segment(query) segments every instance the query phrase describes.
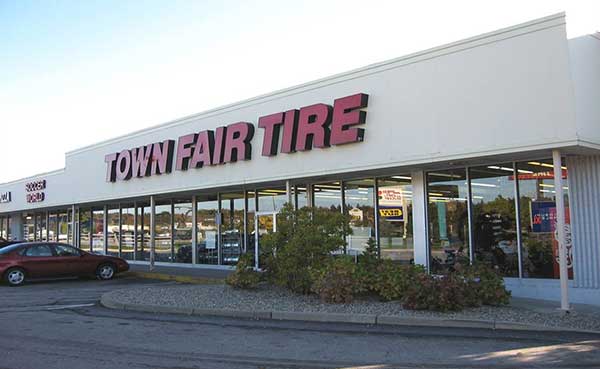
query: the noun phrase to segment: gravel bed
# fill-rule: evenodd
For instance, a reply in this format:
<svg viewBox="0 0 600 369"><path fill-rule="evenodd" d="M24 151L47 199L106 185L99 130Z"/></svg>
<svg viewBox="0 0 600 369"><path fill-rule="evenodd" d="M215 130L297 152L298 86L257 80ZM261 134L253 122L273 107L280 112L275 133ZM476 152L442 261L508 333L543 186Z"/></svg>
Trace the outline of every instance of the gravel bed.
<svg viewBox="0 0 600 369"><path fill-rule="evenodd" d="M256 290L239 290L223 284L215 285L177 285L165 287L151 287L113 291L111 297L123 303L174 306L192 308L219 309L253 311L277 311L343 313L389 315L402 317L483 320L490 320L555 327L600 331L600 308L595 312L582 313L575 311L567 315L558 312L543 312L509 306L501 307L486 306L466 309L460 312L439 312L406 310L397 302L383 302L373 298L360 298L349 304L330 304L321 302L318 297L313 295L307 296L295 294L276 286L262 285Z"/></svg>

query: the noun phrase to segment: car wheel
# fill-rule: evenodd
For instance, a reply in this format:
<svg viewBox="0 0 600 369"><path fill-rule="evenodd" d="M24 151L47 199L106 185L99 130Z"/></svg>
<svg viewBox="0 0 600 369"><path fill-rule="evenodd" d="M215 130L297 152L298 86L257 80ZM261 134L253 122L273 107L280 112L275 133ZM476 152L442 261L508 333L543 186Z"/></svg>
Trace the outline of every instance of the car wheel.
<svg viewBox="0 0 600 369"><path fill-rule="evenodd" d="M98 267L97 272L98 273L96 273L99 279L104 280L109 280L113 278L115 273L115 269L114 265L110 264L103 264Z"/></svg>
<svg viewBox="0 0 600 369"><path fill-rule="evenodd" d="M13 286L14 287L23 285L25 281L26 275L24 270L20 268L13 268L8 270L5 274L5 281L9 286Z"/></svg>

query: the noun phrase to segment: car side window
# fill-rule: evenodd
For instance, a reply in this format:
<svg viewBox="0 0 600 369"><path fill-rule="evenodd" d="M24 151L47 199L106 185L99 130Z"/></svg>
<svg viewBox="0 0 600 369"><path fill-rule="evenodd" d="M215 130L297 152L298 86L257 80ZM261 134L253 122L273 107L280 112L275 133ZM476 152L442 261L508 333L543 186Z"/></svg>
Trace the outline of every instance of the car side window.
<svg viewBox="0 0 600 369"><path fill-rule="evenodd" d="M33 245L35 246L31 246L25 250L24 255L24 256L29 257L49 257L53 256L53 254L51 248L47 245Z"/></svg>
<svg viewBox="0 0 600 369"><path fill-rule="evenodd" d="M54 246L56 253L56 255L61 257L68 256L80 256L80 252L76 249L69 246L59 244L55 244Z"/></svg>

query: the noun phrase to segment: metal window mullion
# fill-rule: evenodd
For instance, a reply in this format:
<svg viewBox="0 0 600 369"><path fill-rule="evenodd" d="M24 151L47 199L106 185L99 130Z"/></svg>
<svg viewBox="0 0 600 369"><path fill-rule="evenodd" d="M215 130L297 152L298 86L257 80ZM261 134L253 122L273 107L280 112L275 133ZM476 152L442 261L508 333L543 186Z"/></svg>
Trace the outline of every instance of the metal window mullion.
<svg viewBox="0 0 600 369"><path fill-rule="evenodd" d="M470 167L465 167L466 172L467 192L467 205L468 227L468 236L469 254L470 264L474 264L474 257L473 234L473 221L472 201L471 179L470 176Z"/></svg>
<svg viewBox="0 0 600 369"><path fill-rule="evenodd" d="M374 188L373 195L375 218L375 240L377 247L377 252L378 258L381 258L380 235L380 230L379 223L380 219L379 208L379 198L378 193L379 187L378 178L374 178Z"/></svg>
<svg viewBox="0 0 600 369"><path fill-rule="evenodd" d="M156 223L155 212L156 204L154 196L150 196L150 226L149 224L150 230L150 259L151 267L153 267L156 260L156 240L155 242L156 235L155 231Z"/></svg>
<svg viewBox="0 0 600 369"><path fill-rule="evenodd" d="M137 260L138 248L138 211L137 202L133 202L133 207L134 213L133 211L134 219L134 230L133 234L134 240L133 244L134 248L133 260Z"/></svg>
<svg viewBox="0 0 600 369"><path fill-rule="evenodd" d="M515 203L515 215L516 225L517 233L516 231L517 241L518 269L518 278L523 278L523 272L522 249L522 242L521 227L520 216L521 212L520 201L520 193L518 175L518 167L516 162L513 162L514 189Z"/></svg>
<svg viewBox="0 0 600 369"><path fill-rule="evenodd" d="M222 226L223 218L221 202L221 194L217 192L217 214L219 222L218 221L217 228L217 257L218 265L222 265Z"/></svg>
<svg viewBox="0 0 600 369"><path fill-rule="evenodd" d="M171 199L171 219L170 217L171 223L171 262L175 262L175 208L174 201L175 200Z"/></svg>
<svg viewBox="0 0 600 369"><path fill-rule="evenodd" d="M197 196L195 195L193 196L192 197L192 205L193 209L192 216L192 263L193 265L197 264L197 234L198 230L197 221Z"/></svg>
<svg viewBox="0 0 600 369"><path fill-rule="evenodd" d="M425 246L426 250L425 250L427 257L425 266L427 273L431 273L431 241L429 233L430 232L429 219L429 202L428 173L423 171L422 174L422 187L423 197L422 195L423 206L424 226ZM415 218L413 216L413 222L415 222ZM412 184L412 176L411 178L411 186ZM414 239L414 233L413 236Z"/></svg>
<svg viewBox="0 0 600 369"><path fill-rule="evenodd" d="M243 204L244 208L243 215L243 244L242 242L243 248L243 253L246 253L248 245L247 246L247 241L248 233L247 235L248 227L248 198L246 189L244 187L243 192Z"/></svg>
<svg viewBox="0 0 600 369"><path fill-rule="evenodd" d="M46 241L50 241L50 229L49 225L50 213L51 212L47 211L45 213L46 224L45 222L46 230Z"/></svg>
<svg viewBox="0 0 600 369"><path fill-rule="evenodd" d="M118 256L122 258L122 242L123 238L122 225L122 205L123 204L119 203L118 208L118 230L119 234L118 239Z"/></svg>
<svg viewBox="0 0 600 369"><path fill-rule="evenodd" d="M340 190L341 214L344 215L346 214L346 210L345 191L345 183L344 181L340 181ZM343 253L347 255L347 248L348 236L346 233L347 229L344 229L343 236L344 236L344 240ZM344 224L344 227L346 227L346 224Z"/></svg>
<svg viewBox="0 0 600 369"><path fill-rule="evenodd" d="M108 207L106 204L103 208L103 242L104 254L107 255L108 253Z"/></svg>

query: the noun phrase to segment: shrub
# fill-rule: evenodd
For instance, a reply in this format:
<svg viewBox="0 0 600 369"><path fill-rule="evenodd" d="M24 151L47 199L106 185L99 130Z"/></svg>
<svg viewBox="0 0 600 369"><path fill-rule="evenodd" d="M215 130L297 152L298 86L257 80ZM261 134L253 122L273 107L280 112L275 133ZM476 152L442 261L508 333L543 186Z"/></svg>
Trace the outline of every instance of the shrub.
<svg viewBox="0 0 600 369"><path fill-rule="evenodd" d="M472 296L468 296L471 300L469 306L478 306L477 302L481 304L496 306L508 304L510 301L510 292L505 289L503 278L493 269L485 264L480 263L469 266L464 266L457 270L457 274L464 278L471 291Z"/></svg>
<svg viewBox="0 0 600 369"><path fill-rule="evenodd" d="M338 212L332 212L327 209L313 208L307 207L295 210L290 204L286 204L277 217L277 232L261 236L261 259L265 263L260 265L266 272L270 281L298 293L307 294L311 292L313 274L324 267L334 252L338 250L345 244L344 235L350 233L348 226L348 217Z"/></svg>
<svg viewBox="0 0 600 369"><path fill-rule="evenodd" d="M330 303L349 303L353 301L358 286L356 273L357 269L356 265L352 259L346 256L342 256L331 259L324 268L313 273L313 291L320 296L322 301Z"/></svg>
<svg viewBox="0 0 600 369"><path fill-rule="evenodd" d="M253 269L254 261L254 255L246 253L240 256L237 266L235 271L226 278L226 283L231 286L235 288L246 289L255 289L258 285L260 281L260 273Z"/></svg>
<svg viewBox="0 0 600 369"><path fill-rule="evenodd" d="M422 309L441 311L456 311L464 308L464 293L466 285L463 279L453 274L445 276L434 276L423 273L417 276L415 283L406 290L402 299L403 307L409 309L424 310Z"/></svg>
<svg viewBox="0 0 600 369"><path fill-rule="evenodd" d="M425 270L421 266L409 265L400 265L396 264L390 260L382 260L376 268L376 274L374 279L374 283L371 288L375 292L384 300L388 301L397 300L401 300L408 289L421 281L418 277L426 274Z"/></svg>

